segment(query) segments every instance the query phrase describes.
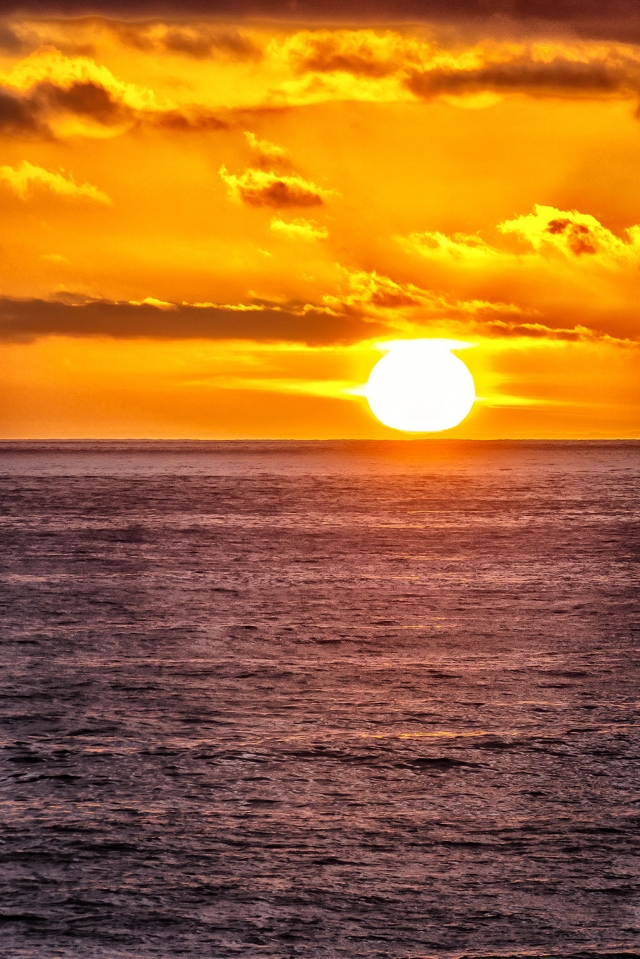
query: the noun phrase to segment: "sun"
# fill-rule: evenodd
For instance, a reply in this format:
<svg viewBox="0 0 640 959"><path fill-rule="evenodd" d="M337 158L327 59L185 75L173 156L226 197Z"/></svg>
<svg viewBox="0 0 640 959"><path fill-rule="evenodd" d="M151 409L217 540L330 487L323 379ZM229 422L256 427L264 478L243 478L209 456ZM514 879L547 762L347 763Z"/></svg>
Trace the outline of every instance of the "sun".
<svg viewBox="0 0 640 959"><path fill-rule="evenodd" d="M407 432L437 432L449 429L459 424L469 413L475 400L475 389L473 377L464 363L452 353L450 349L464 345L444 340L423 340L402 340L384 345L390 351L374 366L363 392L375 417L388 427Z"/></svg>

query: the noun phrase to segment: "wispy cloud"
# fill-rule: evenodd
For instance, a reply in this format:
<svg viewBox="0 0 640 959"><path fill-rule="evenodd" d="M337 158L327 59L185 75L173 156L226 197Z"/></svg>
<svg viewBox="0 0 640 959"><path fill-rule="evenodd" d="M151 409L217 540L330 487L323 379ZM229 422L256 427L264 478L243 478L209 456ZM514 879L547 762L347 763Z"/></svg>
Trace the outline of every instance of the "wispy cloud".
<svg viewBox="0 0 640 959"><path fill-rule="evenodd" d="M453 294L422 288L413 283L401 283L375 272L354 270L345 272L346 288L341 293L324 295L323 302L339 315L362 316L384 323L389 331L396 331L406 336L429 335L479 336L493 338L524 338L534 340L546 339L552 341L604 341L628 344L640 342L640 337L608 329L605 317L603 325L593 326L581 321L570 326L563 311L542 311L533 306L480 298L458 299Z"/></svg>
<svg viewBox="0 0 640 959"><path fill-rule="evenodd" d="M273 217L270 223L270 230L289 239L302 240L309 242L320 239L326 239L328 236L328 229L317 224L315 220L308 220L304 218L297 218L291 221L284 221L278 217Z"/></svg>
<svg viewBox="0 0 640 959"><path fill-rule="evenodd" d="M266 139L260 139L252 131L245 131L245 137L249 145L256 156L259 166L263 169L284 172L289 172L292 168L292 164L288 153L284 148L277 145Z"/></svg>
<svg viewBox="0 0 640 959"><path fill-rule="evenodd" d="M5 184L22 199L28 199L39 188L43 189L65 198L72 199L83 199L105 204L111 204L111 199L107 194L90 184L77 184L73 177L49 171L25 160L16 169L9 166L0 166L0 182Z"/></svg>
<svg viewBox="0 0 640 959"><path fill-rule="evenodd" d="M221 166L219 173L227 188L229 196L232 200L256 207L264 206L277 208L292 207L310 207L323 205L330 192L296 174L280 175L274 172L251 168L238 175L227 172L226 167Z"/></svg>

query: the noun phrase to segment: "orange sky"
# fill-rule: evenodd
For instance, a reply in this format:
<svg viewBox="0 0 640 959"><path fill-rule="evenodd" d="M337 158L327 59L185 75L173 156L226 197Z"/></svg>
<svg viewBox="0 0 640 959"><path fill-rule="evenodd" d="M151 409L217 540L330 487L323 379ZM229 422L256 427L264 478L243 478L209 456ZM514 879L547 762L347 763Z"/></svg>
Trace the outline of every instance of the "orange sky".
<svg viewBox="0 0 640 959"><path fill-rule="evenodd" d="M12 19L0 31L0 437L384 437L400 435L376 422L359 392L387 341L427 337L455 339L468 345L461 356L474 374L478 399L469 417L448 435L462 437L640 437L640 119L640 45L557 33L472 35L427 25L324 26L261 22Z"/></svg>

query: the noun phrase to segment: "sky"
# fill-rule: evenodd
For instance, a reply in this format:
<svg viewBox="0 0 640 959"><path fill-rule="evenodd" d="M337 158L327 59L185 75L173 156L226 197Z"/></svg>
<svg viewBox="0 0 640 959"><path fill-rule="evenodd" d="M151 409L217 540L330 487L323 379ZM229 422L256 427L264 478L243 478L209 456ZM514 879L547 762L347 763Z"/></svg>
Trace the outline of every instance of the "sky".
<svg viewBox="0 0 640 959"><path fill-rule="evenodd" d="M376 2L104 2L0 3L0 438L148 437L153 438L387 438L403 436L372 417L362 387L392 341L448 339L475 377L477 400L467 419L444 435L465 438L640 438L640 15L632 2L526 2L383 0Z"/></svg>

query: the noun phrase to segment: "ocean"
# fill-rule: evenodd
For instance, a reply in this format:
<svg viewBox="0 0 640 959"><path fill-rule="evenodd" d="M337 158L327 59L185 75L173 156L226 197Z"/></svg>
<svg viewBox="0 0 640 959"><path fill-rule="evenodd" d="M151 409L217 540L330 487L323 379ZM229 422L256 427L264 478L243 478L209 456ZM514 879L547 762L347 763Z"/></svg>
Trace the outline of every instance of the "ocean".
<svg viewBox="0 0 640 959"><path fill-rule="evenodd" d="M417 959L421 957L640 956L640 521L640 442L436 442L53 442L0 444L0 954L11 959L173 959L179 957L306 959Z"/></svg>

